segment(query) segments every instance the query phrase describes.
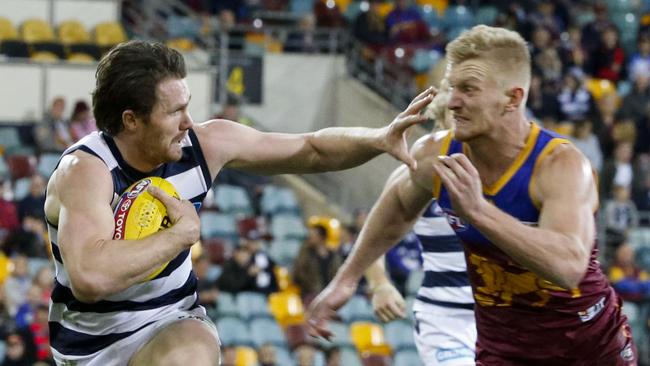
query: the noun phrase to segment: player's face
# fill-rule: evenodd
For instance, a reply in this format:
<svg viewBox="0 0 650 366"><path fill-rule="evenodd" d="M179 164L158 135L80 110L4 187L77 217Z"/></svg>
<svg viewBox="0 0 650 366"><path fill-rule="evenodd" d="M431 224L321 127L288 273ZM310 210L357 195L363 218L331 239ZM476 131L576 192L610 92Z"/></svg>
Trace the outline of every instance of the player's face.
<svg viewBox="0 0 650 366"><path fill-rule="evenodd" d="M190 98L190 93L187 85L185 79L168 79L159 83L157 89L157 101L153 108L149 118L149 122L145 129L145 135L142 140L146 148L142 151L163 160L161 162L178 161L182 156L181 142L187 134L187 130L192 126L193 122L189 114L188 105Z"/></svg>
<svg viewBox="0 0 650 366"><path fill-rule="evenodd" d="M452 67L449 78L451 90L448 108L452 111L455 125L455 138L461 141L468 141L488 133L491 129L500 119L503 113L504 101L504 95L499 88L487 62L476 59L472 59L463 62L456 66Z"/></svg>

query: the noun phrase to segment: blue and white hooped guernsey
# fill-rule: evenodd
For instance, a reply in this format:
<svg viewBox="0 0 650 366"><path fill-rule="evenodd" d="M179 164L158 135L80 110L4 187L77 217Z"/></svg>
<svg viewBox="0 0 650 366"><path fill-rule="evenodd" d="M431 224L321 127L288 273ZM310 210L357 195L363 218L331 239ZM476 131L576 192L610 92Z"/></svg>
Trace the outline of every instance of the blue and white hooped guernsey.
<svg viewBox="0 0 650 366"><path fill-rule="evenodd" d="M466 270L466 263L462 244L449 224L444 214L438 205L437 201L433 201L416 223L413 230L418 237L422 247L424 278L415 300L413 308L414 311L430 312L434 306L439 311L440 307L448 309L457 309L462 312L467 311L473 311L474 301L471 288Z"/></svg>
<svg viewBox="0 0 650 366"><path fill-rule="evenodd" d="M55 261L55 285L51 296L49 318L50 340L53 350L68 359L90 356L118 341L126 338L156 321L178 310L190 310L199 307L197 297L197 279L192 270L190 251L186 250L170 261L166 268L151 281L134 285L101 301L90 304L81 302L75 298L71 290L70 281L57 244L58 239L56 226L48 221L48 229ZM134 182L147 176L157 176L165 178L173 184L182 198L190 200L198 210L212 182L208 168L194 131L190 129L182 144L182 157L180 161L165 164L153 172L145 173L139 172L125 162L111 137L105 133L96 132L89 134L64 152L63 157L79 149L100 158L111 172L114 189L114 197L112 205L116 204L120 194Z"/></svg>

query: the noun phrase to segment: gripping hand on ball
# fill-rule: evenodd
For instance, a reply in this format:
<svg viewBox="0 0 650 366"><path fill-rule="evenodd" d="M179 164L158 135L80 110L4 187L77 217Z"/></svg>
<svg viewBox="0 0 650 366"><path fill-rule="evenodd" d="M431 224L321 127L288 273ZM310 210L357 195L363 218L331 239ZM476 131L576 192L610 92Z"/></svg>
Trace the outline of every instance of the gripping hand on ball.
<svg viewBox="0 0 650 366"><path fill-rule="evenodd" d="M148 192L163 203L166 207L168 216L171 222L171 228L177 235L181 237L182 241L189 247L200 239L200 219L193 204L187 200L180 200L171 196L161 189L155 186L148 186Z"/></svg>

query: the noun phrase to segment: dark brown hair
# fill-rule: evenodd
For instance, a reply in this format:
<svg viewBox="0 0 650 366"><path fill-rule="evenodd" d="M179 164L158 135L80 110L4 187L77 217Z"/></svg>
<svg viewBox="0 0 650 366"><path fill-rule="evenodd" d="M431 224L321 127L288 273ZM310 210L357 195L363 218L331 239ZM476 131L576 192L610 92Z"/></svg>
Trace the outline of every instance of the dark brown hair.
<svg viewBox="0 0 650 366"><path fill-rule="evenodd" d="M156 87L162 81L169 78L177 78L181 79L186 77L186 69L183 57L180 53L162 44L143 41L130 41L118 45L110 51L100 60L96 73L96 86L92 94L93 106L93 111L98 129L114 136L123 130L122 113L126 110L131 110L139 117L147 121L156 102Z"/></svg>

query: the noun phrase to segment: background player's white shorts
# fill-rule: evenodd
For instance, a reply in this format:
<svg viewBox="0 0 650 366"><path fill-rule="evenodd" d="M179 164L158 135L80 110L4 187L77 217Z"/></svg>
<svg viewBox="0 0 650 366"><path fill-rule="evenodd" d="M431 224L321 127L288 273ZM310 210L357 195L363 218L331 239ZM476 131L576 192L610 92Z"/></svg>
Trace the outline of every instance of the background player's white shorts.
<svg viewBox="0 0 650 366"><path fill-rule="evenodd" d="M201 322L210 328L215 338L215 347L220 347L220 343L216 327L206 314L204 308L199 307L192 310L175 312L163 318L126 338L125 338L94 354L80 358L70 359L61 355L52 348L52 352L57 366L126 366L133 355L139 350L160 331L169 325L175 322L187 319L193 319Z"/></svg>
<svg viewBox="0 0 650 366"><path fill-rule="evenodd" d="M473 311L460 311L456 309L448 309L435 306L435 311L414 311L415 318L414 337L419 356L425 366L475 366L475 346L477 333Z"/></svg>

